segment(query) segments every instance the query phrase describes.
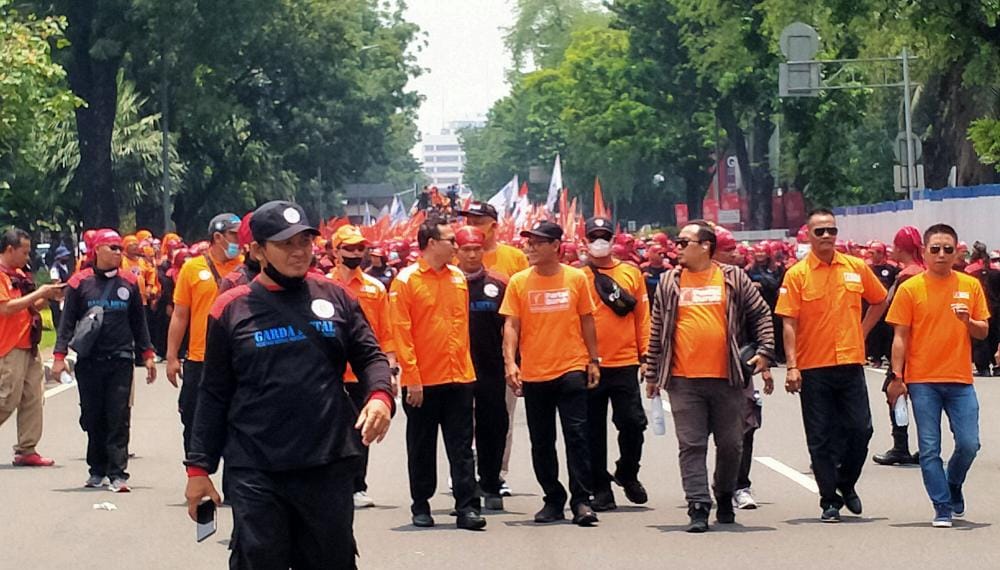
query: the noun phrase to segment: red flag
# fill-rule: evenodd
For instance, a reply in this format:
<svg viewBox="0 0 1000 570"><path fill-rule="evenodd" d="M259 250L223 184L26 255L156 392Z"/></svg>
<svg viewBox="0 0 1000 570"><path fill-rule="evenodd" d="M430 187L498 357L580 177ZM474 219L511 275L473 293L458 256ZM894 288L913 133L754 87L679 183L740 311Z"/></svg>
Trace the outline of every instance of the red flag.
<svg viewBox="0 0 1000 570"><path fill-rule="evenodd" d="M606 208L600 183L599 178L595 177L594 190L594 217L609 217L609 213Z"/></svg>
<svg viewBox="0 0 1000 570"><path fill-rule="evenodd" d="M560 193L559 210L559 222L560 226L565 228L567 222L568 208L568 189L564 188Z"/></svg>

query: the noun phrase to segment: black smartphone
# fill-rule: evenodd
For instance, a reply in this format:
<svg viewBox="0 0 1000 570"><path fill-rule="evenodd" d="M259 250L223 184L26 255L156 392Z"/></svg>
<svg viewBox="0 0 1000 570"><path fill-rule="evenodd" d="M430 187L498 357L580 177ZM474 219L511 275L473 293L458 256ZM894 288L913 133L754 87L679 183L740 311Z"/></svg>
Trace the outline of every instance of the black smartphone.
<svg viewBox="0 0 1000 570"><path fill-rule="evenodd" d="M210 499L204 501L198 505L196 513L197 524L196 527L196 536L197 542L202 542L214 534L217 530L216 515L216 504Z"/></svg>

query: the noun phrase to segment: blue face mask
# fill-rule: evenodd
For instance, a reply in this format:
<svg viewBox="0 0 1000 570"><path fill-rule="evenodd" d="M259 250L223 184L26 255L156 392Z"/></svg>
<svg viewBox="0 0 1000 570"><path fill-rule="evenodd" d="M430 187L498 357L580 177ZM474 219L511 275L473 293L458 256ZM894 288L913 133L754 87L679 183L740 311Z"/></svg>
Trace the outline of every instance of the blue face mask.
<svg viewBox="0 0 1000 570"><path fill-rule="evenodd" d="M226 248L225 255L227 259L234 259L239 255L240 251L239 244L235 243L228 243Z"/></svg>

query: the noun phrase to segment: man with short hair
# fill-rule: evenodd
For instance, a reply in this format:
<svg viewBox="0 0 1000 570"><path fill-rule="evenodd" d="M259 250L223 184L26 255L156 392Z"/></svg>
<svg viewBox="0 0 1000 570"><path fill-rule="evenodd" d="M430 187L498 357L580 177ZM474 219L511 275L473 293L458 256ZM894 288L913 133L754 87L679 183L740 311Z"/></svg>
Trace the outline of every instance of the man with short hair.
<svg viewBox="0 0 1000 570"><path fill-rule="evenodd" d="M54 460L42 456L35 451L43 432L44 376L38 350L41 334L41 318L38 311L49 301L62 299L63 284L52 284L36 287L30 273L25 271L31 254L31 236L23 230L12 228L0 235L0 426L17 410L17 423L18 443L14 447L13 465L18 466L45 467L54 465Z"/></svg>
<svg viewBox="0 0 1000 570"><path fill-rule="evenodd" d="M742 457L741 453L746 421L746 390L752 379L746 376L766 370L775 355L770 310L746 274L740 267L713 262L717 240L715 231L706 221L694 221L681 229L676 244L678 267L663 275L654 300L646 382L647 394L650 398L663 388L669 396L679 450L679 463L689 516L688 533L708 532L712 497L709 487L706 461L709 434L717 445L713 487L719 524L735 523L734 496Z"/></svg>
<svg viewBox="0 0 1000 570"><path fill-rule="evenodd" d="M615 237L613 221L604 217L595 217L585 221L585 235L588 242L588 262L584 270L591 288L591 294L597 301L594 316L597 332L600 363L600 381L597 387L588 392L588 430L593 482L592 508L598 512L617 509L611 486L612 481L622 486L629 501L636 504L646 504L648 495L638 476L647 421L641 400L639 385L639 364L644 363L649 344L650 316L645 282L638 268L613 258L611 254L611 244ZM607 413L609 402L612 408L612 420L618 431L619 458L613 477L607 470L608 445Z"/></svg>
<svg viewBox="0 0 1000 570"><path fill-rule="evenodd" d="M475 468L472 450L474 385L476 378L470 352L468 284L461 270L449 264L455 254L455 232L444 219L432 217L418 229L418 245L421 252L417 262L400 271L390 289L390 303L396 351L402 370L401 382L404 388L404 407L407 417L406 438L412 521L416 527L431 527L435 525L429 502L437 487L437 432L441 429L450 466L458 528L481 531L487 524L479 512L479 502L475 495Z"/></svg>
<svg viewBox="0 0 1000 570"><path fill-rule="evenodd" d="M556 412L561 420L569 474L570 490L569 500L574 524L589 527L598 521L590 505L592 479L587 427L587 391L596 387L600 380L600 361L593 313L595 309L586 276L582 271L559 263L563 231L559 224L541 220L520 235L526 239L528 258L533 267L517 273L511 278L500 312L507 317L504 330L504 356L506 381L518 396L523 392L531 445L532 462L537 479L544 492L544 507L533 517L536 523L548 523L565 520L566 488L559 482L556 449Z"/></svg>
<svg viewBox="0 0 1000 570"><path fill-rule="evenodd" d="M886 392L889 405L894 406L898 398L909 394L918 433L919 456L924 485L935 510L932 526L951 527L953 517L963 517L966 506L962 488L971 465L979 449L979 409L969 357L972 346L970 338L983 339L988 335L990 314L985 293L977 278L953 270L957 255L958 235L950 225L936 224L926 230L923 237L927 270L903 283L897 290L886 319L894 328L891 370ZM941 457L941 411L947 415L954 438L954 450L945 470Z"/></svg>
<svg viewBox="0 0 1000 570"><path fill-rule="evenodd" d="M862 470L873 430L863 365L865 361L864 342L870 327L862 329L862 300L872 305L871 310L881 311L888 293L863 260L840 253L835 248L838 232L834 215L829 209L815 209L807 216L807 224L810 253L786 272L775 312L782 316L787 363L786 392L801 393L803 422L813 470L820 493L821 521L831 523L840 522L840 509L845 506L855 515L860 515L863 507L855 487Z"/></svg>
<svg viewBox="0 0 1000 570"><path fill-rule="evenodd" d="M198 393L204 367L206 334L209 312L218 294L222 278L242 263L237 231L242 220L233 213L222 213L211 219L208 230L212 242L206 254L190 258L182 267L176 279L174 294L174 306L168 331L167 363L166 372L168 381L176 388L178 376L182 379L178 405L183 427L183 439L185 452L190 449L190 432L197 404ZM182 367L179 357L179 350L186 333L188 337L188 353Z"/></svg>

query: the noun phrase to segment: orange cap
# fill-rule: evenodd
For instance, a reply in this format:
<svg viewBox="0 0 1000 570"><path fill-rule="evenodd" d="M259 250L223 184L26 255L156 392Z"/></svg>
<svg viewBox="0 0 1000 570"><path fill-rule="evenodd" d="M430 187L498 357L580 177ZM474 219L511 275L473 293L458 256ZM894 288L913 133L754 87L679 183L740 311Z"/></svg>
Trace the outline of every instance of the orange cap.
<svg viewBox="0 0 1000 570"><path fill-rule="evenodd" d="M343 245L347 245L368 244L367 240L356 225L346 225L339 228L332 239L334 249L338 249Z"/></svg>

